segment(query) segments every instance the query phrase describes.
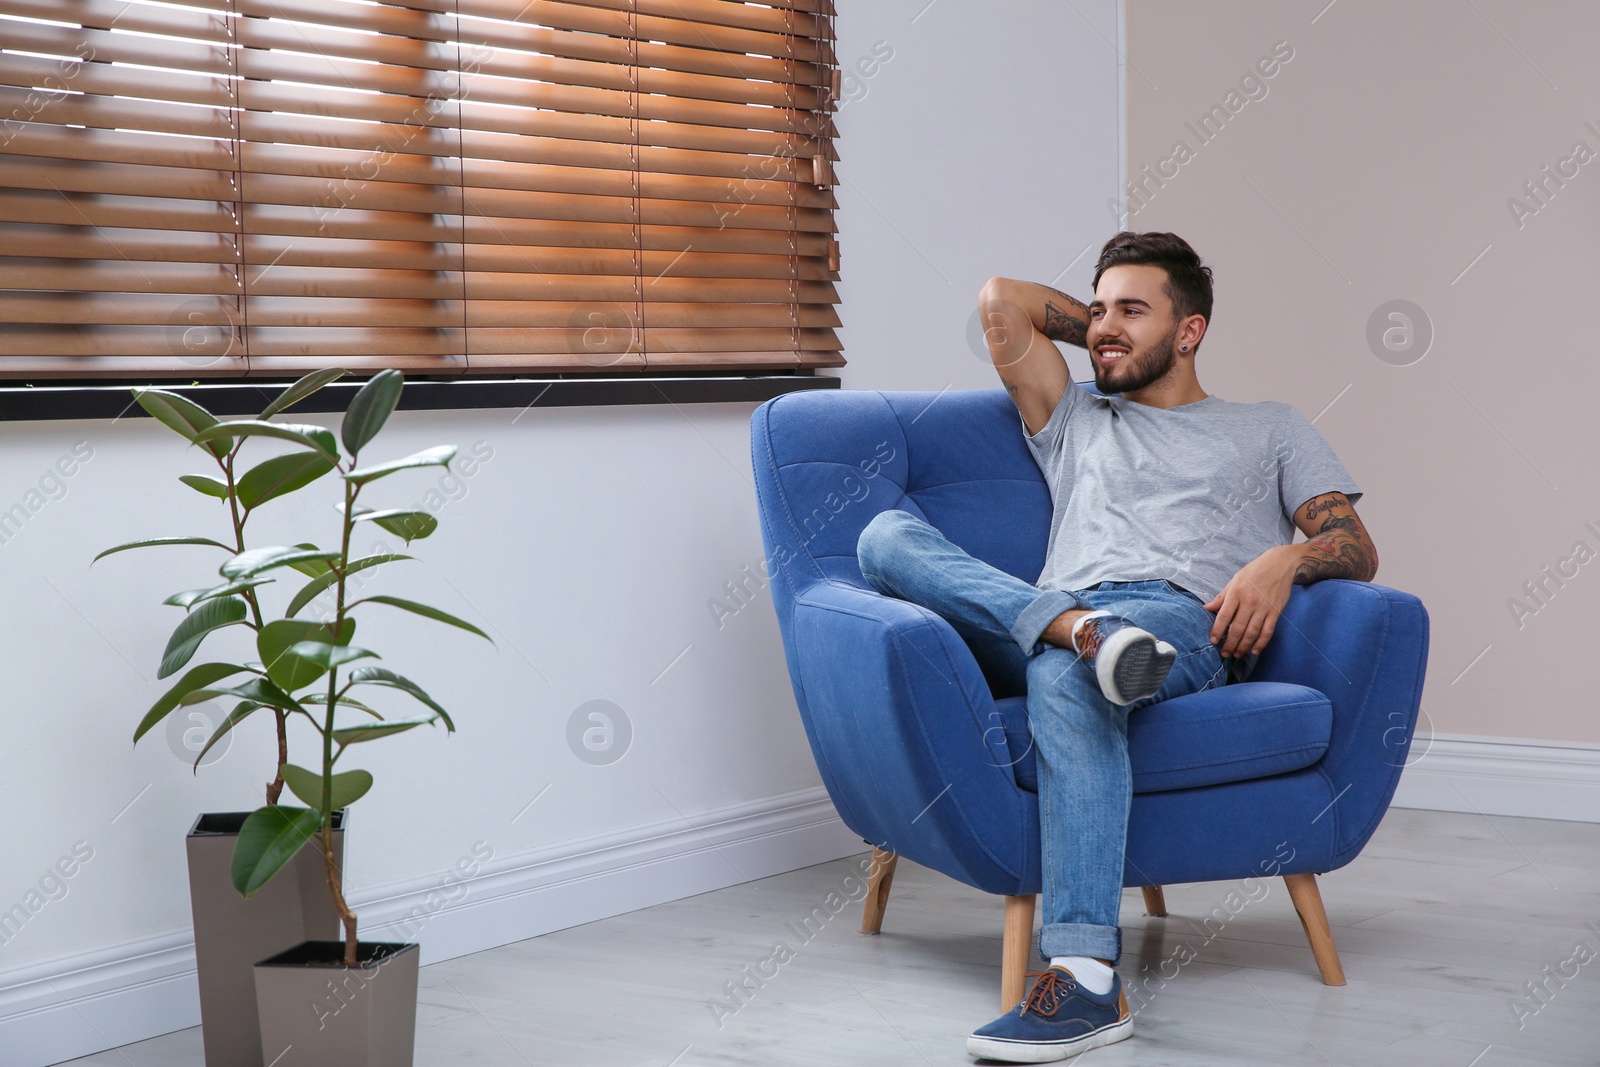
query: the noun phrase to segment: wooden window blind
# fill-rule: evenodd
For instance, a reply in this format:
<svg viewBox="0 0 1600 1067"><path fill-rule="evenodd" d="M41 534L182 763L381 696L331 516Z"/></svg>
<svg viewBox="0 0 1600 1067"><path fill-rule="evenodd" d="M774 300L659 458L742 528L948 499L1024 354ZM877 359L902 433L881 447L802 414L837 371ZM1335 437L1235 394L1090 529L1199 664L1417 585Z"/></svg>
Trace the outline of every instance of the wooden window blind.
<svg viewBox="0 0 1600 1067"><path fill-rule="evenodd" d="M832 0L163 0L0 0L0 378L285 376L328 365L437 374L733 369L784 370L839 366L832 111L837 93Z"/></svg>

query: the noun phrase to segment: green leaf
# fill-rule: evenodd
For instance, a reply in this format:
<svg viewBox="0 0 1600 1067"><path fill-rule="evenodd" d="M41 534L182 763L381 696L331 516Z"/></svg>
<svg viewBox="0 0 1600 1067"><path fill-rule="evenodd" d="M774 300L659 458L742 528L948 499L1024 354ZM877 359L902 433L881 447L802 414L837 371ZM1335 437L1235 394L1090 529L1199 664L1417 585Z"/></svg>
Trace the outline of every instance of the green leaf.
<svg viewBox="0 0 1600 1067"><path fill-rule="evenodd" d="M364 484L400 470L430 466L447 466L457 453L456 446L447 445L430 448L401 459L358 469L350 472L346 476L347 480L357 484Z"/></svg>
<svg viewBox="0 0 1600 1067"><path fill-rule="evenodd" d="M287 654L316 664L326 671L363 658L381 658L374 652L345 645L337 645L315 640L304 640L296 643L287 650Z"/></svg>
<svg viewBox="0 0 1600 1067"><path fill-rule="evenodd" d="M277 620L265 625L257 636L257 648L269 677L286 692L293 692L310 684L327 672L328 667L303 658L291 651L296 644L308 641L320 641L338 645L347 645L355 630L355 619L346 619L337 634L330 625L309 620L287 619Z"/></svg>
<svg viewBox="0 0 1600 1067"><path fill-rule="evenodd" d="M285 612L286 617L291 618L323 592L337 583L339 575L335 572L329 570L311 579L292 599Z"/></svg>
<svg viewBox="0 0 1600 1067"><path fill-rule="evenodd" d="M197 433L217 424L217 419L206 409L183 396L162 390L135 388L133 392L134 399L148 414L192 442Z"/></svg>
<svg viewBox="0 0 1600 1067"><path fill-rule="evenodd" d="M291 441L324 454L331 459L337 459L336 443L332 432L322 427L310 424L275 423L256 420L234 420L224 423L219 423L195 435L194 443L205 444L212 442L228 441L235 437L262 436Z"/></svg>
<svg viewBox="0 0 1600 1067"><path fill-rule="evenodd" d="M376 724L356 727L336 729L332 735L337 744L344 746L383 738L421 726L431 724L435 718Z"/></svg>
<svg viewBox="0 0 1600 1067"><path fill-rule="evenodd" d="M183 697L194 690L210 686L213 682L249 670L244 666L225 663L207 663L192 668L173 686L155 702L139 723L133 737L135 743L179 705Z"/></svg>
<svg viewBox="0 0 1600 1067"><path fill-rule="evenodd" d="M347 373L344 368L325 368L306 375L288 387L259 414L258 419L263 421L308 397Z"/></svg>
<svg viewBox="0 0 1600 1067"><path fill-rule="evenodd" d="M372 775L364 770L354 770L333 775L331 782L331 802L330 811L344 808L356 801L370 789L373 783ZM322 806L323 785L326 780L322 775L291 764L285 764L282 768L283 779L294 794L304 802L320 810Z"/></svg>
<svg viewBox="0 0 1600 1067"><path fill-rule="evenodd" d="M402 511L395 514L381 514L372 516L371 520L387 531L409 542L414 539L426 538L437 529L438 523L435 517L424 511Z"/></svg>
<svg viewBox="0 0 1600 1067"><path fill-rule="evenodd" d="M363 385L349 405L341 426L341 437L347 452L353 457L375 437L395 408L404 385L403 375L395 369L386 369L379 372Z"/></svg>
<svg viewBox="0 0 1600 1067"><path fill-rule="evenodd" d="M337 583L339 574L327 568L322 574L316 576L301 589L291 601L285 613L287 617L293 617L325 590ZM415 558L404 554L378 553L351 562L344 572L347 576L369 568L393 561L409 560Z"/></svg>
<svg viewBox="0 0 1600 1067"><path fill-rule="evenodd" d="M234 549L210 538L194 536L167 537L141 540L122 544L103 551L96 555L93 562L115 553L137 548L168 545L206 545L221 548L232 553Z"/></svg>
<svg viewBox="0 0 1600 1067"><path fill-rule="evenodd" d="M484 631L461 619L433 607L416 602L391 596L379 595L358 600L348 605L347 610L363 603L379 603L397 607L434 620L440 621L493 641Z"/></svg>
<svg viewBox="0 0 1600 1067"><path fill-rule="evenodd" d="M333 570L325 559L304 559L302 560L292 561L288 564L297 571L310 577L317 577L331 572ZM319 547L310 543L302 543L295 546L300 549L310 551L317 551Z"/></svg>
<svg viewBox="0 0 1600 1067"><path fill-rule="evenodd" d="M379 685L404 691L436 712L443 720L449 730L453 732L455 728L449 716L441 706L413 682L394 672L383 668L373 667L366 667L353 670L349 678L351 684Z"/></svg>
<svg viewBox="0 0 1600 1067"><path fill-rule="evenodd" d="M274 707L286 711L310 714L301 704L267 678L255 677L237 686L197 689L184 696L179 703L185 706L200 703L221 696L235 697L258 706Z"/></svg>
<svg viewBox="0 0 1600 1067"><path fill-rule="evenodd" d="M147 413L194 444L200 434L218 425L218 420L206 409L182 396L161 390L151 389L134 389L133 398ZM220 457L227 454L232 444L221 441L207 442L208 450Z"/></svg>
<svg viewBox="0 0 1600 1067"><path fill-rule="evenodd" d="M310 841L320 828L321 818L319 811L279 805L271 805L257 810L247 817L239 832L232 861L231 874L233 885L248 898L252 896L306 844Z"/></svg>
<svg viewBox="0 0 1600 1067"><path fill-rule="evenodd" d="M340 553L298 546L274 546L264 548L252 549L236 555L219 568L220 574L226 578L234 579L251 577L269 570L303 561L316 560L327 561L340 559Z"/></svg>
<svg viewBox="0 0 1600 1067"><path fill-rule="evenodd" d="M384 716L380 713L366 704L347 695L337 697L335 704L352 707L369 715L380 721L384 721Z"/></svg>
<svg viewBox="0 0 1600 1067"><path fill-rule="evenodd" d="M248 614L246 602L236 595L206 601L203 605L189 613L173 632L165 649L158 673L158 678L166 678L182 668L192 657L205 637L214 630L243 622Z"/></svg>
<svg viewBox="0 0 1600 1067"><path fill-rule="evenodd" d="M163 601L164 604L183 607L187 609L192 608L194 604L218 597L240 592L266 584L272 584L275 579L252 578L229 582L221 585L200 589L190 590L174 594Z"/></svg>
<svg viewBox="0 0 1600 1067"><path fill-rule="evenodd" d="M427 537L437 529L438 522L429 512L410 509L385 509L381 510L362 510L353 517L356 522L370 521L407 541Z"/></svg>
<svg viewBox="0 0 1600 1067"><path fill-rule="evenodd" d="M296 452L271 458L252 468L239 479L237 488L240 502L247 509L253 509L267 501L300 489L321 477L334 468L334 461L320 452Z"/></svg>
<svg viewBox="0 0 1600 1067"><path fill-rule="evenodd" d="M227 484L217 479L202 475L190 475L179 476L179 481L203 494L221 499L227 499L229 494Z"/></svg>
<svg viewBox="0 0 1600 1067"><path fill-rule="evenodd" d="M209 751L221 738L230 732L239 723L264 705L248 700L239 702L213 733L194 760L193 769L195 773Z"/></svg>

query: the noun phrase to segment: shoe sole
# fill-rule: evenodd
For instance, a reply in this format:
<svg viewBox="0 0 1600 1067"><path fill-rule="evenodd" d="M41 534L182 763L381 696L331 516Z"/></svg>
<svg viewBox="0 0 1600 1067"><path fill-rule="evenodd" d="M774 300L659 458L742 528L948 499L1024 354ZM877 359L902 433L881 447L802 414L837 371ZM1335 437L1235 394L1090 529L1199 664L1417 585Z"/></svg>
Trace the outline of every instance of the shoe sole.
<svg viewBox="0 0 1600 1067"><path fill-rule="evenodd" d="M1002 1039L970 1036L967 1043L967 1053L974 1057L1013 1063L1040 1063L1060 1060L1124 1040L1132 1036L1132 1021L1131 1016L1076 1039L1060 1042L1021 1042Z"/></svg>
<svg viewBox="0 0 1600 1067"><path fill-rule="evenodd" d="M1114 704L1122 706L1155 694L1159 691L1176 659L1176 650L1166 642L1158 641L1146 632L1133 629L1124 629L1112 635L1096 656L1096 676L1103 694Z"/></svg>

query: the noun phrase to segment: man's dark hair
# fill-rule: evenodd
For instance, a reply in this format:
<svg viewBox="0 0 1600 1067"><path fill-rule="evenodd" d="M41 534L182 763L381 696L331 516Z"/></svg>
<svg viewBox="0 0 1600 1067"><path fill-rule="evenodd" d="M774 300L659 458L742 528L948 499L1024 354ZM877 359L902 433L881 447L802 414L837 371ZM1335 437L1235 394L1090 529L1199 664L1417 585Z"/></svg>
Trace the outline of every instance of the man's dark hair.
<svg viewBox="0 0 1600 1067"><path fill-rule="evenodd" d="M1122 265L1152 265L1162 268L1167 274L1166 292L1174 307L1175 317L1179 320L1194 314L1202 315L1210 324L1213 301L1212 270L1201 263L1197 254L1185 240L1170 232L1138 232L1124 231L1116 234L1103 246L1092 282L1096 289L1101 276L1110 267Z"/></svg>

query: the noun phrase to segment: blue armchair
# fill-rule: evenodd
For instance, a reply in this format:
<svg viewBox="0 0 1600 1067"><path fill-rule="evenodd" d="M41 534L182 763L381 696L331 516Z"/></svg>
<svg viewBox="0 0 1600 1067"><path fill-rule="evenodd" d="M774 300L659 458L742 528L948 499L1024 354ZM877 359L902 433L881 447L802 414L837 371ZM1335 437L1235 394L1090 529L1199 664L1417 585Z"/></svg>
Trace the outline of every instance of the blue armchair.
<svg viewBox="0 0 1600 1067"><path fill-rule="evenodd" d="M810 391L783 395L761 405L752 416L752 455L768 575L795 697L821 777L844 823L876 848L863 931L879 930L896 857L902 855L979 889L1006 897L1002 968L1002 1009L1020 1000L1041 879L1036 782L1024 694L985 674L963 639L934 611L878 593L863 580L856 558L858 535L878 512L897 508L924 518L971 555L1032 583L1042 570L1051 513L1048 489L1026 446L1017 412L1003 389L946 392ZM1384 816L1405 762L1420 702L1428 644L1428 618L1418 598L1372 583L1329 580L1296 589L1250 680L1145 707L1130 720L1130 756L1134 778L1124 885L1144 887L1147 911L1164 915L1163 884L1284 876L1324 981L1337 986L1345 981L1314 877L1353 861Z"/></svg>

